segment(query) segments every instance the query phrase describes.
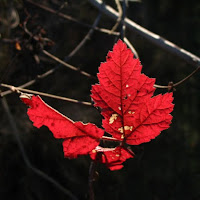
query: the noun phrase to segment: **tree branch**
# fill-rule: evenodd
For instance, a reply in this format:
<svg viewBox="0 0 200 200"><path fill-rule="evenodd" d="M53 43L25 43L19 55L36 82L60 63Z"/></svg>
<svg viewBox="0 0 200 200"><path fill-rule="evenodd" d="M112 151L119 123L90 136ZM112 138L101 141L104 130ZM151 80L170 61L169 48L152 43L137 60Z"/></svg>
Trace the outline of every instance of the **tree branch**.
<svg viewBox="0 0 200 200"><path fill-rule="evenodd" d="M56 99L63 100L68 102L80 104L88 106L92 106L93 105L89 102L80 101L73 99L59 96L46 93L36 91L22 88L13 86L12 85L4 84L2 82L1 86L4 87L9 88L14 92L21 92L19 91L26 92L32 94L41 95L39 96L44 96ZM3 95L1 94L0 94L1 96Z"/></svg>
<svg viewBox="0 0 200 200"><path fill-rule="evenodd" d="M188 80L190 78L196 73L200 70L200 66L198 67L190 74L189 75L178 82L173 84L174 83L172 83L167 86L165 86L154 84L154 87L158 88L167 89L171 89L172 87L176 87L181 84Z"/></svg>
<svg viewBox="0 0 200 200"><path fill-rule="evenodd" d="M89 171L88 186L89 184L89 200L94 200L95 198L94 194L94 190L93 185L95 177L94 177L95 175L96 165L95 161L91 161Z"/></svg>
<svg viewBox="0 0 200 200"><path fill-rule="evenodd" d="M127 8L126 4L126 0L123 0L122 6L122 10L121 23L121 27L120 36L123 41L124 41L126 28L125 20L126 16L126 10Z"/></svg>
<svg viewBox="0 0 200 200"><path fill-rule="evenodd" d="M125 21L126 27L145 38L149 41L161 48L175 55L183 60L189 64L194 65L192 66L198 67L200 64L200 58L188 51L179 47L175 44L150 31L137 24L131 20L127 18L125 18ZM103 13L116 21L119 16L118 12L114 10L114 9L107 5L103 5L102 7L102 0L88 0L90 3Z"/></svg>
<svg viewBox="0 0 200 200"><path fill-rule="evenodd" d="M130 42L126 37L124 37L124 41L131 50L133 52L134 56L134 57L139 59L139 57L138 53L131 43Z"/></svg>
<svg viewBox="0 0 200 200"><path fill-rule="evenodd" d="M77 68L63 61L55 56L51 54L45 50L42 50L43 53L49 57L63 65L68 68L72 70L77 71L81 74L82 74L88 77L89 78L95 79L97 78L84 71L80 70L78 69L80 68Z"/></svg>
<svg viewBox="0 0 200 200"><path fill-rule="evenodd" d="M122 8L120 3L119 0L115 0L115 4L116 3L119 15L114 26L113 27L110 32L111 35L112 33L113 32L116 30L120 23L122 16L123 12L122 14Z"/></svg>
<svg viewBox="0 0 200 200"><path fill-rule="evenodd" d="M64 60L66 62L77 53L86 42L86 41L90 39L90 38L94 32L94 31L98 24L100 20L102 15L101 13L101 11L95 20L91 28L82 40L75 48L72 52L71 50L71 53L67 56L66 57Z"/></svg>
<svg viewBox="0 0 200 200"><path fill-rule="evenodd" d="M28 2L35 6L36 6L46 11L56 15L65 19L68 20L72 21L80 25L90 28L92 28L92 26L88 24L81 22L78 20L70 16L57 11L46 6L35 2L31 0L25 0ZM108 34L116 35L120 35L119 34L118 32L114 32L110 33L110 30L102 28L97 27L93 28L97 31Z"/></svg>

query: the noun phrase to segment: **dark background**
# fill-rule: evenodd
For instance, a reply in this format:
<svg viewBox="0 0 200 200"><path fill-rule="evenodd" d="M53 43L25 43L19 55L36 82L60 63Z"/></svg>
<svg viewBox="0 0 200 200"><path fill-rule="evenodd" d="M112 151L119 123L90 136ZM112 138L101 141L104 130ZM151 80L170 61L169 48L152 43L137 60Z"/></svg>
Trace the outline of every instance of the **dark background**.
<svg viewBox="0 0 200 200"><path fill-rule="evenodd" d="M176 88L174 103L173 120L171 127L155 139L148 143L133 147L136 157L125 162L122 170L112 172L103 165L97 167L99 177L95 184L95 194L97 200L103 199L172 200L180 200L187 199L196 200L200 199L200 142L199 123L200 97L199 72L190 79ZM61 59L67 56L79 43L90 29L88 28L64 19L43 10L25 1L0 0L0 76L1 82L17 86L35 78L39 74L55 67L60 66L56 72L37 82L29 88L35 90L85 101L90 101L90 90L95 81L60 65L44 55L41 51L41 46L27 35L20 26L11 27L12 21L8 25L1 20L8 20L13 8L19 15L21 24L29 17L27 27L33 34L39 34L52 40L55 44L45 44L44 48ZM18 94L14 93L6 96L8 105L20 134L19 135L32 165L43 171L55 179L62 185L80 199L87 199L88 187L88 175L90 160L87 156L72 160L64 159L61 141L54 139L50 131L45 127L38 129L32 126L26 113L26 108L19 99ZM171 0L142 0L142 2L130 2L127 12L127 16L137 23L197 55L200 55L200 1L190 0L175 1ZM36 174L25 164L13 131L2 105L0 105L0 198L4 200L11 199L30 200L71 199L53 185ZM196 68L188 64L173 55L158 48L140 36L127 30L126 35L137 51L143 66L143 72L148 76L156 78L156 84L167 85L169 81L177 82L185 77ZM75 56L70 59L69 63L96 76L100 62L105 61L106 54L117 40L117 36L109 35L96 31ZM53 0L43 0L38 2L54 9L58 10L65 1L69 3L60 11L85 23L92 24L99 12L86 0L63 1ZM101 126L101 116L96 109L59 100L42 97L47 103L75 121L91 122ZM103 15L100 22L99 27L111 29L115 22ZM14 42L9 42L4 39L20 38L21 51L17 50ZM116 9L114 0L110 1L105 1ZM156 93L164 93L168 90L157 89ZM2 86L1 90L6 90Z"/></svg>

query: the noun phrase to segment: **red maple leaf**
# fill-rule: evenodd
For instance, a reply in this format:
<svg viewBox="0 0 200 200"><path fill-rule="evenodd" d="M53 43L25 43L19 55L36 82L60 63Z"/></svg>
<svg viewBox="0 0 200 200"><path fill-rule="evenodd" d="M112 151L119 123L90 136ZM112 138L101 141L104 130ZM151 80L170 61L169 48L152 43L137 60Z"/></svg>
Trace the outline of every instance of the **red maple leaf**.
<svg viewBox="0 0 200 200"><path fill-rule="evenodd" d="M117 139L132 145L137 145L149 141L159 135L161 131L168 128L171 121L172 117L169 113L173 111L172 97L172 93L168 93L163 95L159 95L151 98L155 89L154 87L155 79L150 78L143 74L141 72L142 67L139 60L133 58L133 54L120 39L115 45L112 52L108 53L106 62L101 64L98 76L100 84L93 85L91 98L92 96L96 107L100 107L102 110L102 114L104 117L103 126L107 132Z"/></svg>
<svg viewBox="0 0 200 200"><path fill-rule="evenodd" d="M48 127L53 134L55 138L60 138L64 139L63 144L63 150L65 156L71 158L75 158L79 155L85 155L94 149L95 149L104 133L104 131L95 125L90 123L84 124L81 122L74 122L70 119L60 113L48 105L38 96L32 96L32 97L25 95L21 95L21 99L30 107L27 113L30 119L35 127L39 128L44 125Z"/></svg>
<svg viewBox="0 0 200 200"><path fill-rule="evenodd" d="M120 146L113 148L105 148L98 146L100 139L105 139L103 130L90 123L84 124L81 122L74 122L43 102L39 96L34 96L30 97L22 94L21 98L29 107L28 112L29 118L33 121L33 125L39 128L44 125L48 127L52 132L55 138L60 138L64 139L63 144L63 148L65 156L71 158L75 158L79 155L89 154L92 159L106 164L107 167L112 170L117 170L123 167L122 163L129 158L134 157L133 153L125 147L125 143L132 145L137 145L149 141L159 135L162 130L169 128L172 118L170 114L174 108L172 93L167 93L163 95L159 95L152 97L155 90L154 86L155 80L141 73L142 67L139 60L133 58L133 54L120 39L115 45L112 52L108 53L106 62L100 65L98 77L100 83L92 86L92 94L91 96L95 103L94 105L101 108L101 113L104 118L102 123L106 132L113 136L108 139L120 142Z"/></svg>
<svg viewBox="0 0 200 200"><path fill-rule="evenodd" d="M122 163L127 160L125 159L133 158L134 153L127 149L121 146L119 146L115 148L103 148L99 146L97 146L95 150L93 150L90 154L91 159L101 163L107 164L105 165L111 170L118 170L122 168L123 167Z"/></svg>

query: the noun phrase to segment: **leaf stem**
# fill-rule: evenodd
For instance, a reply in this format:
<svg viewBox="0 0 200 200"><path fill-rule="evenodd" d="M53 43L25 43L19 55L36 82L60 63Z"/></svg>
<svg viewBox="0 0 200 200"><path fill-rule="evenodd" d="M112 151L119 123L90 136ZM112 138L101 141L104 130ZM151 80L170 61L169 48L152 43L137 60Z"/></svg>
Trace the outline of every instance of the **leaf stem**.
<svg viewBox="0 0 200 200"><path fill-rule="evenodd" d="M106 136L102 136L102 138L100 140L108 141L121 142L121 141L115 138Z"/></svg>

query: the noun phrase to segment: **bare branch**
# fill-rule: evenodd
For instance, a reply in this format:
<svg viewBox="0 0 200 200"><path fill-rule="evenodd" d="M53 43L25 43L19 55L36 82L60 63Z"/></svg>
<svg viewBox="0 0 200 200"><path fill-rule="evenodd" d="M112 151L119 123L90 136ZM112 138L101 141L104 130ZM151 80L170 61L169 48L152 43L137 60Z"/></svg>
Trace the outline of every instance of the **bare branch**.
<svg viewBox="0 0 200 200"><path fill-rule="evenodd" d="M56 61L73 70L76 71L80 72L80 73L89 78L91 78L95 80L97 80L97 78L93 76L86 72L82 71L81 71L77 68L69 64L64 62L58 58L54 56L48 52L44 50L43 49L43 53L55 61ZM37 82L37 81L47 77L48 76L54 73L59 67L58 67L51 69L44 73L40 75L36 75L38 76L34 79L23 84L18 87L21 88L25 88L30 86ZM11 90L6 90L8 91L1 92L1 97L8 95L14 92Z"/></svg>
<svg viewBox="0 0 200 200"><path fill-rule="evenodd" d="M127 38L125 36L124 41L131 50L133 53L135 57L139 59L139 56L136 50Z"/></svg>
<svg viewBox="0 0 200 200"><path fill-rule="evenodd" d="M197 72L200 70L200 65L199 67L186 77L178 82L172 85L175 87L181 84L190 78Z"/></svg>
<svg viewBox="0 0 200 200"><path fill-rule="evenodd" d="M174 84L173 83L171 87L170 83L168 86L165 86L154 84L154 87L158 88L169 89L172 87L175 87L183 83L189 79L190 78L196 73L200 70L200 66L198 67L190 74L189 75L178 82Z"/></svg>
<svg viewBox="0 0 200 200"><path fill-rule="evenodd" d="M122 8L120 3L119 0L115 0L115 4L116 3L119 15L117 19L115 24L111 30L110 33L111 34L116 30L120 23L122 16Z"/></svg>
<svg viewBox="0 0 200 200"><path fill-rule="evenodd" d="M118 142L122 142L117 139L112 137L105 136L102 136L100 140L109 141Z"/></svg>
<svg viewBox="0 0 200 200"><path fill-rule="evenodd" d="M44 96L56 99L63 100L68 102L80 104L88 106L92 106L93 105L89 102L80 101L73 99L59 96L46 93L36 91L22 88L13 86L12 85L4 84L2 82L1 86L4 87L9 88L15 92L21 92L19 91L26 92L32 94L41 95L39 96ZM0 95L2 96L1 93Z"/></svg>
<svg viewBox="0 0 200 200"><path fill-rule="evenodd" d="M68 60L77 53L80 49L91 36L94 31L94 29L100 20L101 14L99 14L96 19L92 27L83 39L75 49L68 55L66 59ZM93 76L88 73L81 70L61 60L55 56L51 54L45 50L42 50L42 51L45 55L49 57L55 61L58 62L66 67L75 71L77 71L89 78L95 79L96 81L96 77ZM38 80L44 78L53 73L59 68L59 66L57 67L52 69L48 71L41 75L37 75L36 79L30 81L18 87L23 88L24 88L29 86L33 84ZM27 24L28 18L23 24L23 30L32 38L37 41L40 39L38 37L33 35L27 28ZM7 95L13 92L12 90L7 90L9 91L2 92L1 95L2 97ZM10 40L9 41L10 43Z"/></svg>
<svg viewBox="0 0 200 200"><path fill-rule="evenodd" d="M66 58L68 60L72 58L85 43L91 36L94 31L94 29L99 21L101 16L101 14L99 14L96 19L92 27L83 39L79 44ZM45 55L49 57L55 61L58 62L66 67L67 67L75 71L77 71L89 78L95 79L96 80L97 78L93 76L86 72L80 70L80 69L73 66L61 60L55 56L51 54L45 50L42 50L42 51ZM35 82L44 78L51 74L52 74L60 67L58 66L55 68L51 69L46 72L42 74L37 76L36 79L30 81L18 87L22 88L25 88L34 84ZM23 25L23 29L29 36L37 41L39 40L38 37L33 35L27 28L26 23L27 25L27 20L26 20ZM14 91L10 90L8 90L1 93L1 97L5 96L12 93ZM5 39L6 42L11 42L16 41L16 39L12 40Z"/></svg>
<svg viewBox="0 0 200 200"><path fill-rule="evenodd" d="M36 174L42 178L48 181L54 185L54 186L65 194L69 197L74 200L78 200L77 197L68 190L61 185L55 180L51 177L42 171L32 165L28 157L21 140L19 135L20 135L19 131L15 122L15 120L10 110L7 102L5 97L4 97L0 100L2 100L2 104L5 112L9 121L11 127L19 148L24 161L27 167L31 170Z"/></svg>
<svg viewBox="0 0 200 200"><path fill-rule="evenodd" d="M187 51L179 47L175 44L150 31L142 27L131 20L127 18L125 18L125 21L126 27L145 38L154 44L163 49L182 59L189 64L194 65L192 66L198 67L200 63L200 58L190 52ZM97 8L97 9L102 11L102 13L106 14L106 15L115 20L117 20L117 19L119 16L118 12L114 10L114 9L107 5L103 5L102 7L102 0L89 0L89 2Z"/></svg>
<svg viewBox="0 0 200 200"><path fill-rule="evenodd" d="M30 3L31 3L31 4L36 6L44 10L56 15L65 19L68 20L72 21L80 25L84 26L88 28L92 28L92 26L88 24L81 22L78 20L70 16L57 11L46 6L41 4L39 4L31 0L25 0ZM93 28L97 31L108 34L110 34L110 32L110 30L102 28L97 27ZM112 32L111 34L114 35L119 35L119 33L117 32Z"/></svg>
<svg viewBox="0 0 200 200"><path fill-rule="evenodd" d="M37 82L37 80L42 79L46 77L56 71L57 68L53 68L55 69L52 69L48 71L43 74L39 75L34 79L26 83L23 83L25 84L19 86L19 88L25 88L30 86ZM10 94L14 92L13 90L8 90L0 93L1 97L3 97Z"/></svg>
<svg viewBox="0 0 200 200"><path fill-rule="evenodd" d="M77 68L61 60L55 56L51 54L45 50L42 50L43 53L49 57L53 59L66 67L72 70L77 71L81 74L82 74L88 77L89 78L95 79L97 78L84 71L80 70Z"/></svg>
<svg viewBox="0 0 200 200"><path fill-rule="evenodd" d="M120 36L123 41L124 41L126 26L125 21L126 15L126 11L127 7L126 4L126 0L123 0L122 9L121 23L121 27Z"/></svg>
<svg viewBox="0 0 200 200"><path fill-rule="evenodd" d="M89 200L93 200L95 199L94 192L93 184L95 180L94 175L95 177L96 163L93 161L91 161L89 171L89 177L88 181L89 189Z"/></svg>
<svg viewBox="0 0 200 200"><path fill-rule="evenodd" d="M94 30L97 26L97 25L99 22L101 18L101 13L99 13L99 14L95 20L91 28L88 33L87 33L83 39L76 47L76 48L72 51L71 52L65 59L64 58L65 62L67 61L79 51L81 47L85 44L87 40L89 40L91 36L94 32Z"/></svg>

